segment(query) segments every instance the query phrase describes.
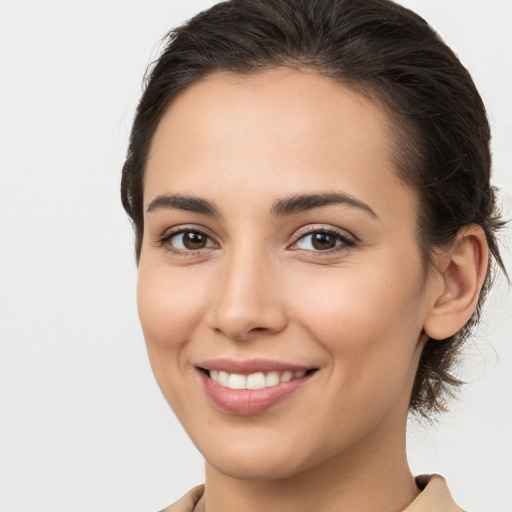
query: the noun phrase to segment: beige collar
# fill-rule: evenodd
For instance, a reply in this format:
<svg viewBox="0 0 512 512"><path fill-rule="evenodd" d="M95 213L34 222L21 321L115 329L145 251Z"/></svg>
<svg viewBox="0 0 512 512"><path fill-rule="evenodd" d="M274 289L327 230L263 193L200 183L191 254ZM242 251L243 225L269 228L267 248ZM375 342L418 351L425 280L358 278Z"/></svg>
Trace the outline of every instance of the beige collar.
<svg viewBox="0 0 512 512"><path fill-rule="evenodd" d="M414 501L402 512L465 512L461 508L456 505L447 486L445 479L441 475L422 475L416 478L416 483L422 491ZM194 488L174 504L161 511L162 512L204 512L204 502L203 498L204 488L204 484Z"/></svg>
<svg viewBox="0 0 512 512"><path fill-rule="evenodd" d="M452 497L445 480L442 476L435 474L433 475L423 475L416 477L416 484L422 491L414 501L402 512L465 512L461 508L457 506Z"/></svg>

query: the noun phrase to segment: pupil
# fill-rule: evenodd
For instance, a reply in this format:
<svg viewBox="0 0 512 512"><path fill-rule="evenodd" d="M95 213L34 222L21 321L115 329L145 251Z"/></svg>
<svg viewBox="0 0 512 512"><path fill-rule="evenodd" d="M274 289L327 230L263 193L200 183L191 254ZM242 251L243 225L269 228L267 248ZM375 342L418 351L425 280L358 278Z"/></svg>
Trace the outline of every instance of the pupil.
<svg viewBox="0 0 512 512"><path fill-rule="evenodd" d="M189 232L184 234L183 243L186 248L191 250L204 248L206 245L206 237L199 233Z"/></svg>
<svg viewBox="0 0 512 512"><path fill-rule="evenodd" d="M324 250L332 248L335 246L336 242L335 238L331 235L324 233L316 233L312 239L312 244L315 249Z"/></svg>

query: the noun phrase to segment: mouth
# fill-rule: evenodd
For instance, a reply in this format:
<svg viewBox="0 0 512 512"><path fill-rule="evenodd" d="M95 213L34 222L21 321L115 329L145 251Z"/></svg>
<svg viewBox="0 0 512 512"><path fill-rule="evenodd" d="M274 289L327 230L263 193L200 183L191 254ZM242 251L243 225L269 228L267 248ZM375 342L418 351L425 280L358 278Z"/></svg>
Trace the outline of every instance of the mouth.
<svg viewBox="0 0 512 512"><path fill-rule="evenodd" d="M294 371L290 370L280 371L256 372L247 374L237 373L232 373L222 370L199 368L208 378L223 387L235 390L241 390L245 389L252 390L257 390L274 387L280 384L289 382L300 379L317 371L316 368L305 370Z"/></svg>
<svg viewBox="0 0 512 512"><path fill-rule="evenodd" d="M251 415L261 413L273 407L286 399L290 399L296 392L307 384L319 369L288 365L272 362L255 361L244 363L237 363L225 360L216 360L208 363L203 363L196 368L206 394L216 407L225 412L237 415Z"/></svg>

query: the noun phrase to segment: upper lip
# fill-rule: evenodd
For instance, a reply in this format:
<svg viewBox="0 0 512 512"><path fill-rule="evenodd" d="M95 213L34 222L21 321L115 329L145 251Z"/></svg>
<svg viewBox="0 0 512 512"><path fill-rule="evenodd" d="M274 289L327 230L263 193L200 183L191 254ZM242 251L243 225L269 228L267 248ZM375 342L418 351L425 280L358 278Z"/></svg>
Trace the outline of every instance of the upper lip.
<svg viewBox="0 0 512 512"><path fill-rule="evenodd" d="M210 370L225 371L229 373L248 374L259 372L269 372L273 371L280 372L290 371L295 372L311 370L316 368L299 364L288 363L282 361L262 359L238 360L223 358L204 360L195 366L205 370Z"/></svg>

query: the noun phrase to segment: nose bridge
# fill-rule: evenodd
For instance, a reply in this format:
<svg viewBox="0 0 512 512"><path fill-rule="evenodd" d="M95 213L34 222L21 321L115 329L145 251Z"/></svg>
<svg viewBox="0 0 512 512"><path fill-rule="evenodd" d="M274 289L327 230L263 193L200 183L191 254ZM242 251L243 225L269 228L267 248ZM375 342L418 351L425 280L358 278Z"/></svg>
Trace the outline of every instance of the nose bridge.
<svg viewBox="0 0 512 512"><path fill-rule="evenodd" d="M261 249L257 250L248 246L235 249L224 259L216 300L212 307L211 324L214 329L222 332L231 339L243 340L257 333L261 334L269 334L278 332L286 326L286 317L278 288L276 262Z"/></svg>

